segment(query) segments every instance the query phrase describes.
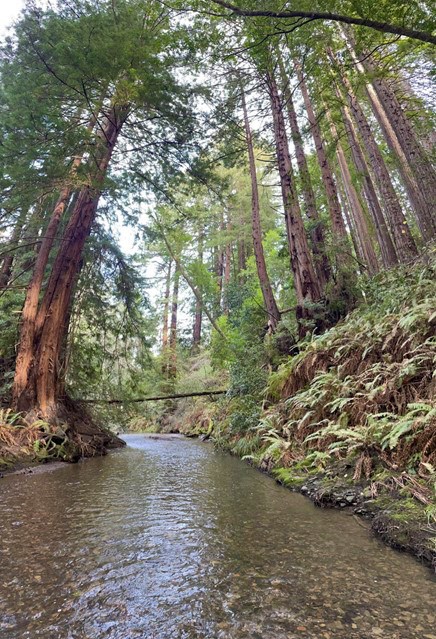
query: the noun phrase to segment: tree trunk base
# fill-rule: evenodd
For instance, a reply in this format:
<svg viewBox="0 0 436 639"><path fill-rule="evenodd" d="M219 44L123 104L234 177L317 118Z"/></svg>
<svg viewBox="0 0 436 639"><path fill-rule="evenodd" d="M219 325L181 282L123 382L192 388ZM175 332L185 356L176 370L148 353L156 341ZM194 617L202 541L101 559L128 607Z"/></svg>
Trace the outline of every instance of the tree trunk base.
<svg viewBox="0 0 436 639"><path fill-rule="evenodd" d="M48 435L56 445L60 446L65 454L59 456L66 461L77 462L80 458L106 455L109 450L125 447L124 441L99 424L82 404L66 397L51 408L50 412L44 415L36 408L28 411L24 417L27 424L33 424L40 419L49 425L51 431Z"/></svg>

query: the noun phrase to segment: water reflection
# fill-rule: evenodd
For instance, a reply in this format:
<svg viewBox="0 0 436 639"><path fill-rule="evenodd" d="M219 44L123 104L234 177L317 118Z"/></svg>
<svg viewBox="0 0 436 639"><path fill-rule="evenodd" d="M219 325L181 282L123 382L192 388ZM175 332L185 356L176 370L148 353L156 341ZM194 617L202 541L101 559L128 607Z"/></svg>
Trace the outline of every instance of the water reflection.
<svg viewBox="0 0 436 639"><path fill-rule="evenodd" d="M107 457L33 476L7 477L0 482L1 541L0 588L0 634L1 638L90 639L105 637L116 639L216 639L275 638L368 639L374 637L436 639L434 607L436 586L428 571L408 557L394 552L374 539L351 518L342 513L315 509L309 501L284 489L236 459L214 451L211 446L175 438L162 440L130 435L129 448Z"/></svg>

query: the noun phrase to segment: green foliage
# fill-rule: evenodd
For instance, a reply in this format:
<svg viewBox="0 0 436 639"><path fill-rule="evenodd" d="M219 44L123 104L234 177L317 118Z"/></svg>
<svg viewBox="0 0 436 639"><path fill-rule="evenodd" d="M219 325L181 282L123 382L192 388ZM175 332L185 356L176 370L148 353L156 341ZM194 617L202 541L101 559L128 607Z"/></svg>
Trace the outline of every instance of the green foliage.
<svg viewBox="0 0 436 639"><path fill-rule="evenodd" d="M228 424L228 430L229 434L237 434L244 433L251 430L257 424L260 417L261 411L258 397L254 397L251 395L239 397L232 402L231 411Z"/></svg>
<svg viewBox="0 0 436 639"><path fill-rule="evenodd" d="M287 422L310 454L324 451L328 454L352 456L369 473L371 465L370 456L382 456L394 467L417 467L423 460L416 450L432 451L431 442L436 412L432 394L432 377L436 355L432 316L435 287L434 260L426 266L418 265L379 277L378 287L368 284L366 305L355 311L343 322L323 335L301 346L301 352L285 363L269 378L268 397L276 401L290 394L281 404Z"/></svg>
<svg viewBox="0 0 436 639"><path fill-rule="evenodd" d="M261 396L267 380L267 372L263 366L264 349L261 342L248 344L245 340L242 344L233 344L232 360L229 369L230 384L228 395L232 400L232 410L229 423L230 432L235 433L246 432L256 425L260 416L261 404Z"/></svg>
<svg viewBox="0 0 436 639"><path fill-rule="evenodd" d="M71 320L69 347L68 391L74 396L90 398L117 397L121 399L128 399L144 392L149 374L154 370L150 351L151 341L148 337L155 329L154 319L150 312L143 281L130 259L123 254L110 236L100 230L93 237L88 248L78 285L79 289Z"/></svg>
<svg viewBox="0 0 436 639"><path fill-rule="evenodd" d="M258 450L261 445L261 437L257 434L252 434L248 433L237 440L236 443L231 446L232 453L242 458L249 458Z"/></svg>
<svg viewBox="0 0 436 639"><path fill-rule="evenodd" d="M196 10L182 18L158 0L80 0L39 9L29 3L13 37L5 42L1 52L0 115L3 136L0 151L1 234L19 229L18 246L2 241L5 255L18 248L10 288L0 295L0 393L7 398L11 385L20 312L35 256L35 244L44 233L61 189L68 185L72 198L55 240L55 250L62 250L62 233L79 189L86 184L103 189L103 200L80 268L66 346L67 391L75 397L132 399L157 388L187 391L230 384L222 429L237 454L270 464L294 463L304 472L324 469L331 458L380 454L399 466L431 463L419 438L428 437L436 413L429 389L434 388L435 347L435 259L430 252L426 264L410 265L374 277L355 279L353 254L347 268L339 266L338 254L352 250L336 241L329 219L328 202L315 152L307 152L319 221L304 219L308 238L315 224L322 224L334 275L321 302L305 304L311 312L306 341L296 344L296 313L284 312L276 335L270 335L252 247L251 214L252 190L240 120L240 77L247 91L250 114L269 106L267 93L258 88L258 77L275 66L274 47L284 45L270 20L244 20L239 27L210 14L209 2L171 3L171 7ZM269 278L281 309L296 307L284 222L278 198L272 139L262 118L262 131L254 132L264 251ZM288 54L304 61L323 133L327 140L323 100L332 101L332 76L320 61L328 44L343 48L335 31L312 21L295 29ZM163 303L160 298L152 311L146 298L155 274L158 287L171 259L176 260L182 276L176 352L177 374L169 380L162 367L167 353L158 355L156 335ZM103 185L92 179L96 137L88 123L108 103L129 105L130 114ZM351 13L402 22L407 7L409 23L425 27L431 24L424 4L367 0ZM109 422L122 420L132 428L147 428L177 415L180 403L157 408L120 409L119 413L99 412ZM387 60L379 72L388 76L397 52L408 65L430 59L423 45L415 52L404 41L383 48ZM125 257L115 233L120 219L135 227L145 244L141 256ZM203 318L203 349L210 342L210 355L201 349L192 357L189 319L199 303L210 324ZM355 34L358 51L378 50L383 36L358 29ZM50 436L34 442L34 452L43 457L59 452ZM214 412L196 403L200 419L195 432L212 429ZM361 297L360 307L332 329L318 336L321 327L335 323ZM347 69L360 96L366 81ZM229 83L214 92L213 82L222 77L222 64ZM296 180L297 197L304 204L302 176ZM335 144L328 144L329 161L335 162ZM265 400L276 406L265 416L262 405ZM236 48L241 44L245 49L243 69ZM72 160L83 158L76 172L71 171ZM343 2L328 9L345 11ZM425 104L415 104L425 116ZM94 129L101 130L101 113ZM353 172L358 188L362 177ZM305 142L311 132L304 126Z"/></svg>
<svg viewBox="0 0 436 639"><path fill-rule="evenodd" d="M399 486L421 499L421 492L430 483L434 466L434 445L436 408L433 395L435 352L433 300L435 293L433 257L427 264L418 263L411 267L402 267L379 278L378 287L367 282L366 301L342 322L321 336L315 336L297 345L299 352L282 363L276 371L269 374L266 395L270 407L257 415L245 397L265 397L257 386L255 360L265 355L263 347L255 356L249 367L250 350L234 365L230 395L238 388L244 389L241 403L238 395L228 403L226 428L222 429L219 436L221 443L251 462L271 472L285 485L300 485L308 474L331 473L338 461L354 467L353 479L372 478L376 485ZM418 476L423 478L423 487L413 483ZM392 477L401 472L398 485ZM432 507L428 504L428 516L433 517ZM225 322L230 334L231 324L227 317Z"/></svg>

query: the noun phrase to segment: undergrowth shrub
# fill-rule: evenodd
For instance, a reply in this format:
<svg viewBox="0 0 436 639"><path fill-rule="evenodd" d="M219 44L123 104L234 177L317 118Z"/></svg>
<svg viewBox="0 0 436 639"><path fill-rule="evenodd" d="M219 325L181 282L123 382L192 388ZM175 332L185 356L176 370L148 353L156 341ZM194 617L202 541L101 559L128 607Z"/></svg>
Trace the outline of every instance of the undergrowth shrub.
<svg viewBox="0 0 436 639"><path fill-rule="evenodd" d="M268 460L277 466L301 464L301 456L310 460L310 468L322 467L330 460L352 458L355 468L354 478L369 477L380 462L395 471L403 471L428 479L429 470L436 462L436 307L436 259L434 253L423 262L379 275L366 283L365 302L329 331L299 344L299 352L288 359L269 377L266 394L270 406L268 423L260 422L258 431L264 444L254 461L261 464Z"/></svg>

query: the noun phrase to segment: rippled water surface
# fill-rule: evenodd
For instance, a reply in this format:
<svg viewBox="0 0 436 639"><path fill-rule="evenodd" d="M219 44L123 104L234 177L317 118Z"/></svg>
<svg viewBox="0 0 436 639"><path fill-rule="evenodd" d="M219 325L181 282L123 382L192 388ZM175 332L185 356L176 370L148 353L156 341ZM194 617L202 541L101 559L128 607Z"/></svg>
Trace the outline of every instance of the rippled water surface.
<svg viewBox="0 0 436 639"><path fill-rule="evenodd" d="M370 536L353 518L337 511L318 510L307 500L286 490L238 460L217 452L209 445L177 438L159 439L128 435L128 448L101 459L96 459L50 472L26 476L8 476L0 481L0 638L5 639L98 639L102 638L125 639L289 639L297 637L319 639L370 639L377 636L389 639L436 639L436 584L429 571L410 558L392 551Z"/></svg>

